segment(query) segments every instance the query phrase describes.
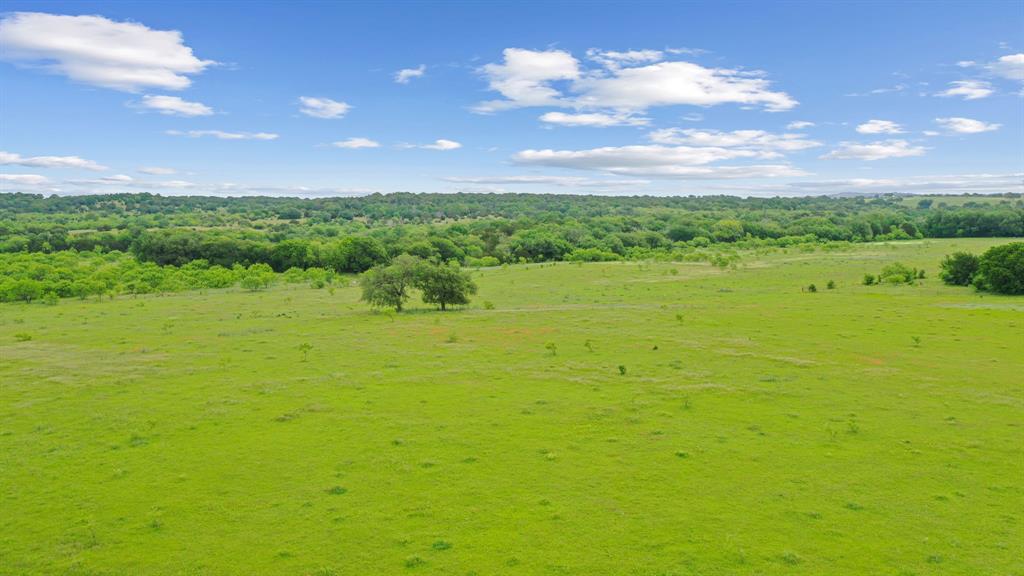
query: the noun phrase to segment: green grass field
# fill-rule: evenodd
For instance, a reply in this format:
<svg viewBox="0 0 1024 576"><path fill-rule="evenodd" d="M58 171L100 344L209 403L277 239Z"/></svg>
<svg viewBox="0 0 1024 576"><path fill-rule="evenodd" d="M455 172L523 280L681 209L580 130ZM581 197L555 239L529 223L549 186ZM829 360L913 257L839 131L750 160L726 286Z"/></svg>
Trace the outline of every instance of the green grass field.
<svg viewBox="0 0 1024 576"><path fill-rule="evenodd" d="M698 263L523 265L477 272L480 293L468 310L440 313L421 305L401 315L369 312L352 286L326 291L286 286L255 293L236 290L0 307L0 574L304 574L961 575L1021 575L1024 567L1024 300L945 286L936 278L941 257L954 250L980 251L1002 241L963 239L851 246L850 250L746 254L736 271ZM862 276L896 260L928 270L919 286L861 286ZM813 281L820 292L800 292Z"/></svg>

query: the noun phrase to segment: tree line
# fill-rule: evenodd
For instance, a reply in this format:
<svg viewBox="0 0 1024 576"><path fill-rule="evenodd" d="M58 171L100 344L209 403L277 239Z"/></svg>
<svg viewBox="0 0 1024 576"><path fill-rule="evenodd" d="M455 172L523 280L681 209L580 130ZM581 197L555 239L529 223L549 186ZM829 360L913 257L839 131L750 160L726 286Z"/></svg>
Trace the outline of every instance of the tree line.
<svg viewBox="0 0 1024 576"><path fill-rule="evenodd" d="M321 267L341 273L359 273L404 253L439 262L455 260L469 267L515 262L590 261L663 257L713 245L742 247L783 246L812 242L859 242L934 237L1024 237L1024 209L1018 196L966 203L962 206L907 206L898 198L792 198L746 199L726 197L660 198L462 194L448 195L376 195L360 198L330 199L161 197L147 194L49 198L24 194L0 194L0 253L80 251L129 251L142 261L179 266L196 259L226 267L264 263L279 273L293 267Z"/></svg>

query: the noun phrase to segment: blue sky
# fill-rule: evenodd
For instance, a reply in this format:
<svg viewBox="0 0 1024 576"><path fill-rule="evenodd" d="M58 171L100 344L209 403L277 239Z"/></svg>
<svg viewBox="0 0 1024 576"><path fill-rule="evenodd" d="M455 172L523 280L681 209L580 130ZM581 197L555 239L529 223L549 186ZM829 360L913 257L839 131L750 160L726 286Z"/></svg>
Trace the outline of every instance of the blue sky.
<svg viewBox="0 0 1024 576"><path fill-rule="evenodd" d="M0 190L67 194L145 191L166 194L352 195L373 192L503 191L612 194L695 194L790 195L847 192L1021 192L1024 169L1024 5L1018 2L922 3L373 3L7 2L0 30Z"/></svg>

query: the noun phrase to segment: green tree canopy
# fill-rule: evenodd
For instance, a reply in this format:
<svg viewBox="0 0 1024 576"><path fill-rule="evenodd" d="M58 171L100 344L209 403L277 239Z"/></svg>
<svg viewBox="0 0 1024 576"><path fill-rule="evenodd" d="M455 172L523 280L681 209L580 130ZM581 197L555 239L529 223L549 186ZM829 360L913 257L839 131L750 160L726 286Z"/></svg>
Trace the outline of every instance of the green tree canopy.
<svg viewBox="0 0 1024 576"><path fill-rule="evenodd" d="M964 252L958 252L948 255L941 263L940 277L946 284L955 285L966 286L970 285L979 268L979 259L976 255Z"/></svg>
<svg viewBox="0 0 1024 576"><path fill-rule="evenodd" d="M477 287L468 272L462 270L455 264L432 265L428 264L422 266L418 274L416 285L422 292L423 302L438 304L443 312L448 305L464 305L469 303L469 296L477 293Z"/></svg>
<svg viewBox="0 0 1024 576"><path fill-rule="evenodd" d="M993 247L981 255L979 262L977 286L997 293L1015 295L1024 294L1024 242L1014 242Z"/></svg>

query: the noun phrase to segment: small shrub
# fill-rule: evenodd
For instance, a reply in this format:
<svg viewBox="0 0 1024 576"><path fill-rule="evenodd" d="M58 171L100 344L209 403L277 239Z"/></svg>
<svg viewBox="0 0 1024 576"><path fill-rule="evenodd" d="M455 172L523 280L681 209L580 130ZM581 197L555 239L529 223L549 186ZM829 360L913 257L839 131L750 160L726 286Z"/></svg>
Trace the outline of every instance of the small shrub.
<svg viewBox="0 0 1024 576"><path fill-rule="evenodd" d="M18 333L14 334L15 341L22 342L31 341L33 337L30 334L22 332L23 333Z"/></svg>
<svg viewBox="0 0 1024 576"><path fill-rule="evenodd" d="M817 292L817 288L815 284L812 283L807 287L807 291L812 293L816 293Z"/></svg>
<svg viewBox="0 0 1024 576"><path fill-rule="evenodd" d="M557 355L557 346L554 342L549 342L545 344L545 348L549 351L551 356L553 356Z"/></svg>
<svg viewBox="0 0 1024 576"><path fill-rule="evenodd" d="M495 305L490 301L484 301L483 306L485 310L493 310L495 309Z"/></svg>
<svg viewBox="0 0 1024 576"><path fill-rule="evenodd" d="M623 376L626 375L627 369L625 365L619 365L618 368L619 374Z"/></svg>
<svg viewBox="0 0 1024 576"><path fill-rule="evenodd" d="M432 549L439 551L447 550L452 548L452 544L446 541L442 540L437 540L432 545Z"/></svg>
<svg viewBox="0 0 1024 576"><path fill-rule="evenodd" d="M863 285L869 286L875 284L876 280L876 277L872 274L865 274L863 278Z"/></svg>
<svg viewBox="0 0 1024 576"><path fill-rule="evenodd" d="M883 282L896 284L907 283L913 283L917 276L917 270L909 267L901 263L897 262L884 267L879 275L878 279L879 283Z"/></svg>
<svg viewBox="0 0 1024 576"><path fill-rule="evenodd" d="M827 284L827 289L831 290L836 288L836 285L834 281L833 280L829 280Z"/></svg>

